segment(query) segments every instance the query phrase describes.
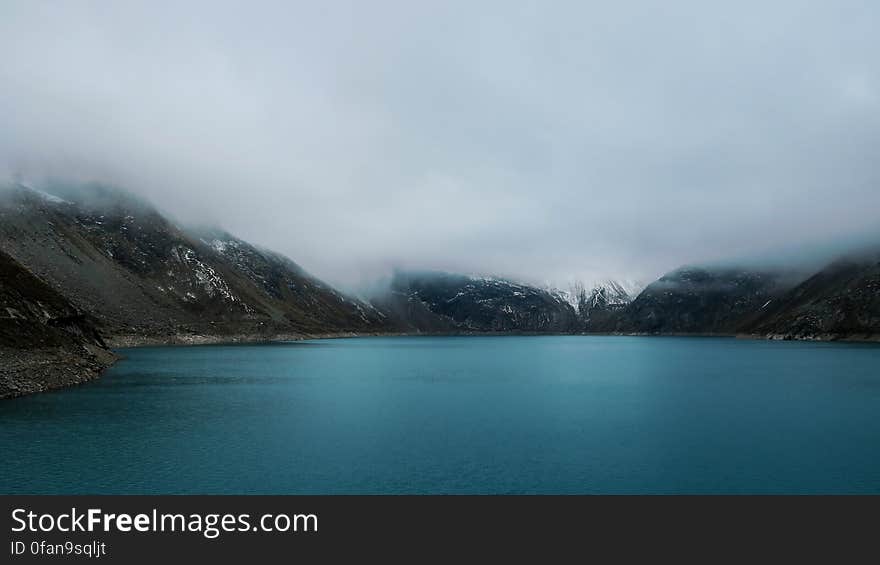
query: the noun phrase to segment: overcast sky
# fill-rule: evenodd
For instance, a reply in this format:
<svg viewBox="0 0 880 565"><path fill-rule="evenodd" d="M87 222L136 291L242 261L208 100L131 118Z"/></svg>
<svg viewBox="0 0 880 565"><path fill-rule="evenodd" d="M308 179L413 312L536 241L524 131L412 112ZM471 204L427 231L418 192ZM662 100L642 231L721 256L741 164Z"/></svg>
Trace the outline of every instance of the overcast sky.
<svg viewBox="0 0 880 565"><path fill-rule="evenodd" d="M381 1L241 2L51 2L3 0L0 4L0 173L38 180L48 175L116 183L147 197L185 222L217 223L247 239L282 251L316 274L347 288L400 267L491 273L562 284L574 278L651 278L681 264L763 252L774 247L820 241L876 228L880 204L880 2L653 2Z"/></svg>

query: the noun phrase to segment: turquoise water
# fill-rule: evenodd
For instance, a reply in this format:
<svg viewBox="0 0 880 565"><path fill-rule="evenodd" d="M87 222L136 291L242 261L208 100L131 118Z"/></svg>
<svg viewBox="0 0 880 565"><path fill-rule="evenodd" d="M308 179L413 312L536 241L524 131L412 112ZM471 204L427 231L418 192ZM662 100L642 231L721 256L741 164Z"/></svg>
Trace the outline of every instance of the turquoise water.
<svg viewBox="0 0 880 565"><path fill-rule="evenodd" d="M98 381L76 388L0 402L0 493L880 493L880 347L874 345L751 341L719 338L549 337L416 337L339 339L268 345L143 348L121 351L127 357Z"/></svg>

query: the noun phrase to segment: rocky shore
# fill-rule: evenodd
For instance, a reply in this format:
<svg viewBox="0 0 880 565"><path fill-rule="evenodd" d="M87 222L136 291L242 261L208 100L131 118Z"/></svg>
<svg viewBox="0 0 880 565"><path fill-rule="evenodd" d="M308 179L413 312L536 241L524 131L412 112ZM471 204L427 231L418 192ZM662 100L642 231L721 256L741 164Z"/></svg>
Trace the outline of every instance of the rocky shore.
<svg viewBox="0 0 880 565"><path fill-rule="evenodd" d="M0 348L0 399L9 398L85 383L99 377L103 371L118 359L117 355L111 351L97 347L86 346L79 350L70 348L32 349Z"/></svg>

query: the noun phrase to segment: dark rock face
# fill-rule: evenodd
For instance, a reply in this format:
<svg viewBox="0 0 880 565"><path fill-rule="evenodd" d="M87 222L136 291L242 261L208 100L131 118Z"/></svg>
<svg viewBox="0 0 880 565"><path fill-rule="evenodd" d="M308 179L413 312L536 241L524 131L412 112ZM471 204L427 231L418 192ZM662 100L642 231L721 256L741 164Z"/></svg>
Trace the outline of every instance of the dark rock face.
<svg viewBox="0 0 880 565"><path fill-rule="evenodd" d="M315 279L285 257L258 248L222 232L194 234L175 225L150 206L115 190L98 187L81 188L77 202L52 197L19 185L6 192L0 203L0 247L70 300L79 309L94 315L101 330L112 339L155 338L169 340L176 335L209 335L214 336L296 334L381 331L387 328L384 316L367 305L344 296Z"/></svg>
<svg viewBox="0 0 880 565"><path fill-rule="evenodd" d="M105 346L91 319L5 253L0 250L0 399L83 382L94 378L116 358Z"/></svg>
<svg viewBox="0 0 880 565"><path fill-rule="evenodd" d="M293 327L313 332L352 331L381 331L389 329L385 315L367 303L345 296L306 272L297 264L283 255L252 245L225 232L215 230L200 233L200 241L210 247L219 257L270 299L260 298L259 303L276 319L280 316Z"/></svg>
<svg viewBox="0 0 880 565"><path fill-rule="evenodd" d="M785 273L750 271L742 269L718 269L694 267L686 267L668 274L651 284L628 306L617 316L605 322L607 331L658 334L733 334L761 315L761 311L792 286L792 276Z"/></svg>
<svg viewBox="0 0 880 565"><path fill-rule="evenodd" d="M765 310L763 315L746 326L742 331L769 337L788 339L876 339L880 334L880 254L872 257L855 257L838 260L796 286Z"/></svg>
<svg viewBox="0 0 880 565"><path fill-rule="evenodd" d="M438 272L397 273L391 284L391 296L377 300L396 316L400 325L422 331L497 332L567 332L577 329L577 318L574 309L560 296L542 289L501 279L472 277Z"/></svg>

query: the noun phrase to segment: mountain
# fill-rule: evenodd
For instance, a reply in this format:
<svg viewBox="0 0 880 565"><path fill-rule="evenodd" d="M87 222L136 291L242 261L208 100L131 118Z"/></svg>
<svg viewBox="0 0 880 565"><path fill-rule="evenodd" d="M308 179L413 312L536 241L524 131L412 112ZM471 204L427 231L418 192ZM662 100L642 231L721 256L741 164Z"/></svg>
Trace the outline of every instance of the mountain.
<svg viewBox="0 0 880 565"><path fill-rule="evenodd" d="M642 286L637 283L612 280L606 280L593 284L589 288L580 283L575 283L568 295L577 312L580 329L587 332L602 332L614 325L621 314L640 292Z"/></svg>
<svg viewBox="0 0 880 565"><path fill-rule="evenodd" d="M833 339L876 340L880 335L880 251L843 256L810 275L795 270L716 267L684 267L665 275L650 285L632 302L590 327L590 331L649 334L736 334L779 339Z"/></svg>
<svg viewBox="0 0 880 565"><path fill-rule="evenodd" d="M15 396L82 382L95 377L116 358L106 347L95 326L93 320L4 252L0 251L0 398Z"/></svg>
<svg viewBox="0 0 880 565"><path fill-rule="evenodd" d="M805 280L769 305L761 316L743 328L744 332L773 338L790 339L877 339L880 335L880 253L874 253L867 256L855 256L838 259Z"/></svg>
<svg viewBox="0 0 880 565"><path fill-rule="evenodd" d="M7 256L4 268L16 276L31 276L71 309L66 315L61 307L44 319L78 321L81 336L102 335L113 345L133 344L251 340L343 333L444 333L507 332L681 334L747 334L792 338L863 338L880 335L880 266L878 254L841 259L809 277L791 271L749 268L690 266L674 270L638 292L639 287L618 281L603 281L588 287L580 284L567 293L502 279L426 271L396 273L387 289L367 302L344 295L314 277L288 258L215 228L184 229L150 205L124 192L98 185L59 187L49 193L18 183L0 191L0 248ZM15 329L23 318L9 314L6 319L6 348L16 343L55 343L58 322L28 325L29 331ZM6 296L11 311L37 311L15 305L23 299ZM84 345L101 348L100 337Z"/></svg>
<svg viewBox="0 0 880 565"><path fill-rule="evenodd" d="M634 300L616 315L604 320L602 330L630 333L665 334L734 334L762 315L762 310L792 287L797 279L797 275L786 271L760 270L725 267L683 267L665 275L645 288Z"/></svg>
<svg viewBox="0 0 880 565"><path fill-rule="evenodd" d="M254 246L221 231L183 229L148 204L122 192L97 185L79 186L73 194L51 195L21 184L7 189L0 200L0 248L61 293L77 308L94 316L99 329L115 344L133 343L220 340L344 332L374 332L388 330L384 315L359 301L340 294L281 255Z"/></svg>
<svg viewBox="0 0 880 565"><path fill-rule="evenodd" d="M392 280L389 292L370 301L386 312L396 325L408 331L427 332L567 332L577 329L577 316L572 306L559 294L532 286L498 278L482 277L428 271L424 272L397 272Z"/></svg>
<svg viewBox="0 0 880 565"><path fill-rule="evenodd" d="M385 315L368 303L346 296L309 274L289 258L270 250L252 245L224 231L215 229L196 231L202 243L208 245L219 256L271 299L260 302L271 310L275 317L280 316L295 327L307 329L312 332L343 331L380 331L389 329Z"/></svg>

